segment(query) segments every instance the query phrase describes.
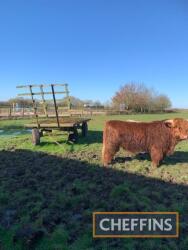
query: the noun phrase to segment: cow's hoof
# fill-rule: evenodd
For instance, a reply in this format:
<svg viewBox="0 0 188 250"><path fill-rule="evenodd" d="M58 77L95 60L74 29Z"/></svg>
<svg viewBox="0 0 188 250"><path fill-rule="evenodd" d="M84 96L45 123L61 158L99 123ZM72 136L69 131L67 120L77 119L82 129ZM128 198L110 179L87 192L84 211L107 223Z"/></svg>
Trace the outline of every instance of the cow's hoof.
<svg viewBox="0 0 188 250"><path fill-rule="evenodd" d="M153 169L156 169L160 166L158 164L152 163L151 166Z"/></svg>
<svg viewBox="0 0 188 250"><path fill-rule="evenodd" d="M113 165L110 163L105 163L104 165L103 163L103 167L107 168Z"/></svg>

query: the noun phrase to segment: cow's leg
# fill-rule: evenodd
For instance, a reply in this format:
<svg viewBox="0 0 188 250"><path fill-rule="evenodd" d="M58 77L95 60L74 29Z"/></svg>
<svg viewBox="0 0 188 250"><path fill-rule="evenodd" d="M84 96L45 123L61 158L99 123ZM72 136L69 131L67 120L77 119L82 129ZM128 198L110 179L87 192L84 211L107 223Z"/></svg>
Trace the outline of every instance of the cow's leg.
<svg viewBox="0 0 188 250"><path fill-rule="evenodd" d="M173 154L174 154L175 148L174 146L171 146L169 150L167 151L166 155L169 156Z"/></svg>
<svg viewBox="0 0 188 250"><path fill-rule="evenodd" d="M159 166L160 162L163 158L163 154L160 149L156 148L157 147L152 147L150 153L151 158L152 162L152 166L157 167Z"/></svg>
<svg viewBox="0 0 188 250"><path fill-rule="evenodd" d="M102 154L102 158L103 164L104 166L108 166L111 162L114 156L118 151L119 149L119 145L115 144L111 144L109 143L107 144L103 143Z"/></svg>

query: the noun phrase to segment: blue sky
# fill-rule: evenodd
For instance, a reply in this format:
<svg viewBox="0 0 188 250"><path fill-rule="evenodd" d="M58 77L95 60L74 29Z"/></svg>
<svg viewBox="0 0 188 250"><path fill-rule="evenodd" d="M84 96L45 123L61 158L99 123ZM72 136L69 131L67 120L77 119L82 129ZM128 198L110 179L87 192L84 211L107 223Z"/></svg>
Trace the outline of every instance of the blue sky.
<svg viewBox="0 0 188 250"><path fill-rule="evenodd" d="M30 1L12 0L0 1L0 100L5 100L16 95L17 91L15 87L17 84L63 82L69 83L71 94L82 99L90 99L104 101L109 100L122 84L132 81L142 82L160 92L167 94L172 101L174 107L183 107L188 108L188 100L187 96L188 86L188 4L186 0L68 0L34 0Z"/></svg>

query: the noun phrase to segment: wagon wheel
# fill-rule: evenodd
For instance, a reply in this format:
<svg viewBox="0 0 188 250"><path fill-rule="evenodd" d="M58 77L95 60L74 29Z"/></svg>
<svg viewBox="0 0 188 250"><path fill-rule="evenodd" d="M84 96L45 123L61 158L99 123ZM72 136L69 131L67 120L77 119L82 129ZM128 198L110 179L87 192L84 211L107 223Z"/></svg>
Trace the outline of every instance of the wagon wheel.
<svg viewBox="0 0 188 250"><path fill-rule="evenodd" d="M82 125L82 136L85 137L87 136L88 131L88 127L87 122L83 122Z"/></svg>
<svg viewBox="0 0 188 250"><path fill-rule="evenodd" d="M68 137L68 141L75 142L73 143L77 142L78 138L78 132L76 128L75 129L74 127L72 132L74 133L70 133Z"/></svg>
<svg viewBox="0 0 188 250"><path fill-rule="evenodd" d="M34 128L33 130L32 128L32 141L33 145L39 145L40 143L40 134L39 129Z"/></svg>
<svg viewBox="0 0 188 250"><path fill-rule="evenodd" d="M44 135L44 131L42 129L39 133L40 137L43 137Z"/></svg>

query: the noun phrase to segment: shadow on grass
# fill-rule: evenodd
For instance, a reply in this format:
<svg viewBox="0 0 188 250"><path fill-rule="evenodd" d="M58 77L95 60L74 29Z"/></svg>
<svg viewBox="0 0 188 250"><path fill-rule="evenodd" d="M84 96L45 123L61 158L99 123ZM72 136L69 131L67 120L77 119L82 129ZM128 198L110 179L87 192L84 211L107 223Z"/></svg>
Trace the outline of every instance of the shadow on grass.
<svg viewBox="0 0 188 250"><path fill-rule="evenodd" d="M84 143L92 144L93 143L102 143L102 139L103 133L102 131L88 131L88 133L87 137L83 138L82 139Z"/></svg>
<svg viewBox="0 0 188 250"><path fill-rule="evenodd" d="M8 130L25 130L24 124L15 124L11 123L13 124L1 124L0 129L7 131ZM1 123L1 119L0 121ZM14 122L13 120L12 122Z"/></svg>
<svg viewBox="0 0 188 250"><path fill-rule="evenodd" d="M164 159L161 163L161 164L170 165L175 165L179 163L188 163L188 152L182 151L174 151L176 152L172 155L164 158ZM114 161L112 162L117 163L122 163L134 160L135 159L142 161L143 160L147 160L151 162L151 159L148 153L142 153L132 156L126 156L126 150L125 153L125 157L115 157Z"/></svg>
<svg viewBox="0 0 188 250"><path fill-rule="evenodd" d="M88 133L86 137L82 137L81 133L79 133L78 142L77 140L76 144L81 144L79 145L85 144L102 143L102 131L88 131ZM68 139L68 133L66 132L59 132L57 136L57 134L52 135L54 134L45 135L45 138L48 138L49 136L49 140L47 141L42 141L42 137L41 140L41 141L40 145L45 146L47 144L55 144L55 141L62 144L65 143L71 144L67 141ZM53 140L54 137L54 142Z"/></svg>
<svg viewBox="0 0 188 250"><path fill-rule="evenodd" d="M178 163L188 163L188 152L182 151L175 151L175 153L169 157L168 156L165 160L165 164L170 165L174 165Z"/></svg>
<svg viewBox="0 0 188 250"><path fill-rule="evenodd" d="M80 249L84 250L89 249L99 250L104 249L132 249L186 249L188 241L188 227L187 218L188 204L187 199L188 187L183 185L178 185L143 176L138 175L125 172L111 168L104 168L99 165L93 164L75 159L64 158L44 153L35 152L24 150L18 150L14 151L0 151L0 248L5 249L43 249L47 250L56 249ZM92 211L179 211L181 220L181 230L180 239L92 239Z"/></svg>

